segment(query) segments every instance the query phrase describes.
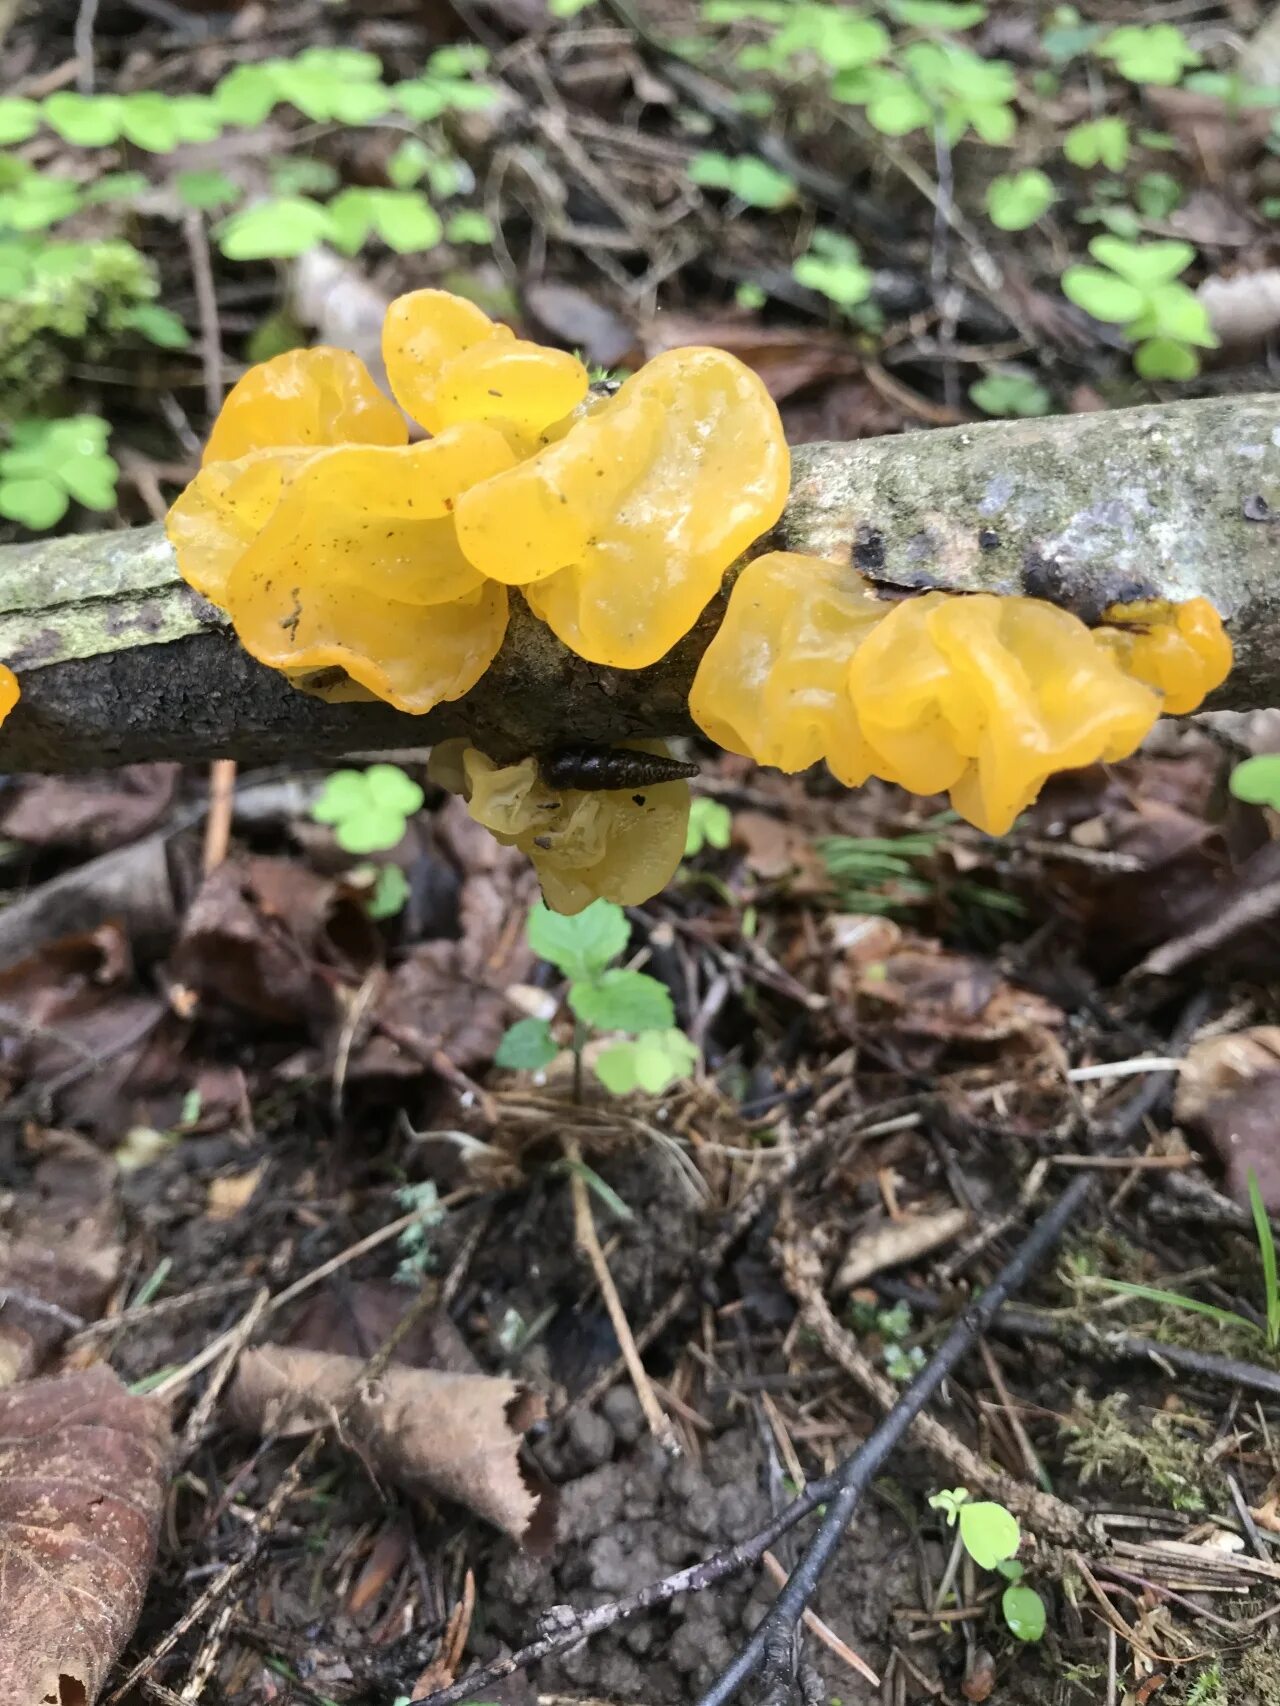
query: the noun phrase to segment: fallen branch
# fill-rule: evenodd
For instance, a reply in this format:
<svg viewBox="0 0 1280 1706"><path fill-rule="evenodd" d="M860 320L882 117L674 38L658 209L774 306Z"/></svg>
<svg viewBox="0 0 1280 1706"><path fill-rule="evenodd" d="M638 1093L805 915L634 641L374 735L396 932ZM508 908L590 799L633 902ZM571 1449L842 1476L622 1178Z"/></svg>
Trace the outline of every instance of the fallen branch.
<svg viewBox="0 0 1280 1706"><path fill-rule="evenodd" d="M1280 702L1280 528L1273 505L1280 490L1280 394L976 426L795 450L791 499L779 527L761 544L848 560L886 586L1035 593L1091 617L1118 597L1207 595L1229 621L1239 664L1214 705L1243 709ZM566 651L514 596L511 627L499 658L467 698L415 719L383 705L331 706L303 695L243 653L220 614L179 580L161 529L151 527L0 548L0 657L19 673L24 696L0 732L0 769L70 769L154 758L258 760L425 744L464 733L500 760L584 739L600 742L688 732L688 684L723 607L715 600L690 636L651 669L624 671L593 667Z"/></svg>

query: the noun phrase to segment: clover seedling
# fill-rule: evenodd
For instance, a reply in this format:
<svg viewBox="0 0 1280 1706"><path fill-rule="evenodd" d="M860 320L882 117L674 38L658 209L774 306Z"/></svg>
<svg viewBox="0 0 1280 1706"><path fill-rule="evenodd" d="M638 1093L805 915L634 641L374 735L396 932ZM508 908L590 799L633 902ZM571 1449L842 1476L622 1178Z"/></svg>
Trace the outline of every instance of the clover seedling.
<svg viewBox="0 0 1280 1706"><path fill-rule="evenodd" d="M969 388L970 401L991 416L1028 418L1046 415L1052 411L1052 400L1049 393L1037 380L1025 373L993 371L986 374Z"/></svg>
<svg viewBox="0 0 1280 1706"><path fill-rule="evenodd" d="M1058 198L1052 182L1043 171L1029 169L1018 173L995 178L988 187L985 201L988 216L999 229L1011 231L1023 230L1034 224Z"/></svg>
<svg viewBox="0 0 1280 1706"><path fill-rule="evenodd" d="M839 232L818 228L812 234L810 251L795 261L792 270L796 282L821 294L842 310L848 311L865 302L871 292L873 280L872 273L862 262L859 246L853 239Z"/></svg>
<svg viewBox="0 0 1280 1706"><path fill-rule="evenodd" d="M729 809L720 802L701 794L692 800L686 838L685 857L693 857L707 847L722 851L729 847L732 831L732 817Z"/></svg>
<svg viewBox="0 0 1280 1706"><path fill-rule="evenodd" d="M0 452L0 514L37 532L50 528L63 518L72 500L101 512L115 507L117 465L106 449L110 428L105 420L90 414L51 421L32 419L17 422L12 429L10 447Z"/></svg>
<svg viewBox="0 0 1280 1706"><path fill-rule="evenodd" d="M1119 325L1137 345L1133 363L1141 377L1153 379L1188 379L1200 370L1194 346L1213 349L1219 343L1210 326L1207 311L1191 289L1177 280L1196 256L1193 246L1176 240L1139 244L1110 235L1093 238L1088 248L1100 267L1073 266L1063 274L1062 287L1069 299L1098 319Z"/></svg>
<svg viewBox="0 0 1280 1706"><path fill-rule="evenodd" d="M346 254L356 254L374 234L396 253L420 252L435 247L444 233L440 218L421 192L410 189L348 188L329 202L330 240Z"/></svg>
<svg viewBox="0 0 1280 1706"><path fill-rule="evenodd" d="M980 1568L997 1571L1009 1582L1002 1597L1002 1610L1007 1627L1020 1640L1032 1642L1042 1639L1046 1625L1045 1605L1039 1594L1022 1584L1023 1567L1014 1560L1022 1537L1016 1518L1002 1505L992 1501L971 1501L966 1487L940 1491L928 1500L930 1507L943 1513L950 1528L958 1526L959 1543Z"/></svg>
<svg viewBox="0 0 1280 1706"><path fill-rule="evenodd" d="M379 762L362 771L346 769L331 773L311 811L315 822L332 826L337 844L347 852L362 854L394 848L404 836L408 818L423 806L424 790L397 766Z"/></svg>
<svg viewBox="0 0 1280 1706"><path fill-rule="evenodd" d="M328 210L320 204L302 197L278 197L245 209L233 215L222 226L218 235L219 249L229 259L238 261L296 258L314 248L330 235L331 225Z"/></svg>
<svg viewBox="0 0 1280 1706"><path fill-rule="evenodd" d="M598 1055L592 1065L601 1083L615 1095L638 1089L657 1094L691 1071L698 1058L697 1048L674 1024L674 1009L666 986L644 973L614 966L629 941L630 929L623 908L601 898L573 917L555 913L540 902L529 916L528 935L531 947L569 980L567 1000L575 1019L573 1050L578 1073L587 1032L625 1032L631 1040L618 1042ZM547 1020L530 1018L518 1021L507 1030L494 1057L496 1065L514 1070L541 1070L559 1052Z"/></svg>
<svg viewBox="0 0 1280 1706"><path fill-rule="evenodd" d="M931 41L911 42L898 58L901 69L873 66L839 74L831 87L835 98L865 107L867 120L884 135L899 136L940 123L948 142L957 143L971 128L986 142L999 145L1011 140L1017 125L1011 104L1018 90L1015 69L1005 61L986 59L959 44Z"/></svg>
<svg viewBox="0 0 1280 1706"><path fill-rule="evenodd" d="M1080 123L1067 132L1063 142L1064 155L1072 164L1087 169L1101 164L1111 171L1119 172L1124 168L1130 156L1130 136L1128 124L1121 117L1110 116Z"/></svg>
<svg viewBox="0 0 1280 1706"><path fill-rule="evenodd" d="M783 207L794 201L797 189L791 178L755 156L732 157L712 152L704 152L694 157L688 169L691 181L705 188L722 189L748 205L771 210Z"/></svg>
<svg viewBox="0 0 1280 1706"><path fill-rule="evenodd" d="M1097 44L1094 50L1098 56L1111 60L1120 74L1133 83L1170 86L1179 82L1187 68L1201 64L1201 56L1191 46L1183 32L1173 24L1158 23L1151 25L1126 25L1112 31Z"/></svg>

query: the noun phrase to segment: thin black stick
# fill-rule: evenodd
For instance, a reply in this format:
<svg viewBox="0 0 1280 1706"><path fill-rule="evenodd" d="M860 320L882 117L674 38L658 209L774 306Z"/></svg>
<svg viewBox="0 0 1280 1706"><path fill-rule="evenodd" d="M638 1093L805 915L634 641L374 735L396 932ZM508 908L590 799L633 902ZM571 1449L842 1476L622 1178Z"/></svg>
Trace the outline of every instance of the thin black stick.
<svg viewBox="0 0 1280 1706"><path fill-rule="evenodd" d="M1030 1232L981 1297L963 1314L894 1407L836 1473L837 1490L812 1541L770 1611L741 1651L698 1701L697 1706L722 1706L734 1696L742 1682L758 1668L767 1647L799 1620L869 1484L915 1420L959 1362L966 1356L1008 1297L1025 1283L1093 1192L1097 1180L1082 1173L1035 1223Z"/></svg>

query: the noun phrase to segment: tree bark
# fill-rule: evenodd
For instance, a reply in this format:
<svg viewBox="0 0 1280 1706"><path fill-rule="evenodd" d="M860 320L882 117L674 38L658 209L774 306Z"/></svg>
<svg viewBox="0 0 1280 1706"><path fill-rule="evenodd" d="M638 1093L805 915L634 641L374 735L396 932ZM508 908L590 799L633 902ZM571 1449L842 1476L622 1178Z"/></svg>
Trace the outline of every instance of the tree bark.
<svg viewBox="0 0 1280 1706"><path fill-rule="evenodd" d="M783 547L850 562L886 589L986 590L1040 595L1093 620L1109 602L1146 596L1210 598L1229 623L1238 664L1213 707L1244 709L1280 703L1280 394L981 425L794 450L792 496L779 526L752 551ZM498 659L470 695L416 718L380 705L331 706L299 692L242 652L223 616L180 581L161 528L152 527L0 548L0 654L22 681L22 700L0 730L0 769L74 769L154 758L270 760L427 744L462 733L500 760L579 741L607 742L688 732L687 694L696 664L724 609L718 598L682 643L648 670L622 671L589 665L562 647L513 593L511 627Z"/></svg>

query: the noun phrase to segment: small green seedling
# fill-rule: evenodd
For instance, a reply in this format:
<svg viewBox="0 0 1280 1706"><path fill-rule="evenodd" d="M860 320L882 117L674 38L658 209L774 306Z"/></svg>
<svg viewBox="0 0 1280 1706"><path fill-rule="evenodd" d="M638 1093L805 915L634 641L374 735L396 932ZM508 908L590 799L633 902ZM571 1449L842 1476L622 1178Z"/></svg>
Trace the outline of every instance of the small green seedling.
<svg viewBox="0 0 1280 1706"><path fill-rule="evenodd" d="M1012 103L1018 91L1015 69L1005 61L985 59L970 49L951 42L925 40L912 42L898 55L893 68L870 66L839 74L831 87L836 99L863 107L871 125L885 135L898 136L938 126L948 142L954 145L972 129L984 141L995 146L1009 142L1017 129Z"/></svg>
<svg viewBox="0 0 1280 1706"><path fill-rule="evenodd" d="M1280 1268L1271 1224L1255 1171L1249 1168L1247 1176L1248 1191L1262 1274L1266 1325L1261 1327L1252 1319L1232 1310L1181 1294L1154 1287L1106 1278L1095 1278L1092 1283L1100 1289L1202 1315L1223 1325L1241 1329L1252 1336L1259 1337L1272 1356L1280 1352Z"/></svg>
<svg viewBox="0 0 1280 1706"><path fill-rule="evenodd" d="M419 1288L425 1276L435 1264L436 1253L433 1247L433 1231L445 1220L445 1209L440 1205L437 1187L433 1180L426 1181L401 1187L394 1193L401 1210L416 1216L397 1237L397 1248L400 1258L393 1277L396 1283Z"/></svg>
<svg viewBox="0 0 1280 1706"><path fill-rule="evenodd" d="M1005 1506L993 1501L971 1501L966 1487L942 1491L929 1498L930 1507L943 1513L949 1527L958 1528L958 1542L980 1568L998 1572L1009 1582L1000 1601L1007 1628L1020 1640L1031 1643L1041 1640L1046 1628L1046 1609L1040 1595L1022 1583L1023 1567L1015 1559L1021 1538L1018 1521Z"/></svg>
<svg viewBox="0 0 1280 1706"><path fill-rule="evenodd" d="M725 191L747 205L773 211L786 206L795 200L796 186L790 177L756 156L729 156L713 152L703 152L692 158L689 167L689 180L702 187Z"/></svg>
<svg viewBox="0 0 1280 1706"><path fill-rule="evenodd" d="M621 1032L627 1037L596 1055L592 1067L604 1087L617 1095L638 1089L657 1095L691 1071L699 1058L697 1048L676 1026L670 992L657 978L612 964L625 952L631 930L622 907L599 899L575 916L560 915L539 903L530 915L527 938L536 953L556 967L569 981L566 1000L574 1018L573 1052L578 1076L581 1070L583 1048L589 1033ZM514 1070L541 1070L559 1052L548 1020L528 1018L511 1025L494 1056L496 1065Z"/></svg>
<svg viewBox="0 0 1280 1706"><path fill-rule="evenodd" d="M1173 24L1158 23L1151 25L1126 25L1112 31L1096 44L1094 51L1098 56L1111 61L1122 76L1134 83L1170 86L1178 83L1188 69L1201 63L1201 56L1191 46L1183 32Z"/></svg>
<svg viewBox="0 0 1280 1706"><path fill-rule="evenodd" d="M1280 812L1280 753L1272 754L1255 755L1236 766L1229 779L1229 791L1237 798L1247 803L1264 806Z"/></svg>
<svg viewBox="0 0 1280 1706"><path fill-rule="evenodd" d="M118 467L106 449L110 428L101 417L85 414L58 420L23 419L12 425L9 447L0 452L0 514L34 531L44 531L61 521L73 500L95 511L107 511L115 506Z"/></svg>
<svg viewBox="0 0 1280 1706"><path fill-rule="evenodd" d="M393 849L404 836L408 818L423 806L423 789L395 764L377 763L364 770L344 769L331 773L311 810L314 822L333 826L336 842L346 852L362 854Z"/></svg>
<svg viewBox="0 0 1280 1706"><path fill-rule="evenodd" d="M858 1331L877 1333L882 1341L882 1356L886 1371L897 1384L906 1384L920 1371L926 1360L922 1345L908 1345L904 1342L912 1330L911 1308L904 1302L900 1301L887 1309L856 1302L851 1311L851 1322Z"/></svg>
<svg viewBox="0 0 1280 1706"><path fill-rule="evenodd" d="M377 867L370 865L358 867L350 873L351 881L366 885L365 907L369 917L376 921L383 921L399 915L408 899L410 891L408 879L400 865L387 864Z"/></svg>
<svg viewBox="0 0 1280 1706"><path fill-rule="evenodd" d="M1097 319L1117 324L1136 345L1133 365L1142 377L1152 379L1191 379L1200 369L1195 349L1218 347L1204 304L1179 278L1196 256L1193 246L1181 241L1129 242L1110 234L1093 238L1088 249L1101 266L1073 266L1062 275L1062 288L1070 300Z"/></svg>
<svg viewBox="0 0 1280 1706"><path fill-rule="evenodd" d="M718 851L726 850L730 844L732 832L732 817L729 809L720 802L701 794L692 800L686 838L685 857L694 857L708 847Z"/></svg>
<svg viewBox="0 0 1280 1706"><path fill-rule="evenodd" d="M1113 172L1122 171L1130 156L1130 131L1125 119L1115 116L1107 116L1079 123L1066 133L1063 143L1063 150L1068 162L1085 169L1101 165Z"/></svg>
<svg viewBox="0 0 1280 1706"><path fill-rule="evenodd" d="M1044 172L1036 169L1028 169L1020 172L995 178L989 186L986 195L986 211L993 224L1005 231L1021 231L1036 223L1057 199L1057 192L1052 182Z"/></svg>
<svg viewBox="0 0 1280 1706"><path fill-rule="evenodd" d="M874 275L863 263L859 246L851 237L833 230L818 228L810 236L810 251L793 262L792 274L796 282L823 295L839 309L848 312L864 303L871 294Z"/></svg>
<svg viewBox="0 0 1280 1706"><path fill-rule="evenodd" d="M986 414L999 417L1032 418L1047 415L1052 411L1052 399L1046 388L1028 373L995 370L987 373L969 388L970 400Z"/></svg>

